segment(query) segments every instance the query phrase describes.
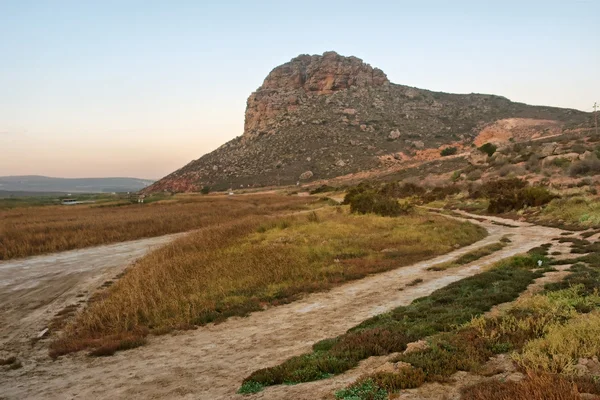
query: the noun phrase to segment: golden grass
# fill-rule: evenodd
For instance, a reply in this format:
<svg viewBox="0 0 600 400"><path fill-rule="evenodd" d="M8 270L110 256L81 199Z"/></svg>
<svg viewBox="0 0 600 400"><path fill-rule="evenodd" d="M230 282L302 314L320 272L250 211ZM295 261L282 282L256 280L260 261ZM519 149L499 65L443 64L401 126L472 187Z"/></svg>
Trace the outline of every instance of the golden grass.
<svg viewBox="0 0 600 400"><path fill-rule="evenodd" d="M96 347L106 338L138 332L142 335L149 331L164 332L170 329L202 324L261 309L266 304L289 302L301 293L324 290L342 282L363 277L368 274L403 266L450 251L457 245L467 245L485 236L485 231L478 226L441 217L416 214L395 219L371 215L351 215L345 210L330 208L317 213L283 218L247 217L199 230L149 254L134 265L121 279L108 289L67 327L63 338L53 344L53 354L57 355L87 347Z"/></svg>
<svg viewBox="0 0 600 400"><path fill-rule="evenodd" d="M53 206L20 208L0 210L0 260L67 250L186 231L249 215L263 215L285 210L297 210L314 201L314 198L268 195L261 195L226 197L222 196L198 196L183 195L176 196L174 201L108 207L83 205L77 206Z"/></svg>
<svg viewBox="0 0 600 400"><path fill-rule="evenodd" d="M565 324L555 324L548 327L548 332L544 337L528 342L525 346L521 354L514 355L515 361L524 368L530 370L539 370L552 373L560 373L568 375L576 375L578 371L575 367L580 358L591 358L600 354L600 315L597 311L586 315L581 315L570 320Z"/></svg>

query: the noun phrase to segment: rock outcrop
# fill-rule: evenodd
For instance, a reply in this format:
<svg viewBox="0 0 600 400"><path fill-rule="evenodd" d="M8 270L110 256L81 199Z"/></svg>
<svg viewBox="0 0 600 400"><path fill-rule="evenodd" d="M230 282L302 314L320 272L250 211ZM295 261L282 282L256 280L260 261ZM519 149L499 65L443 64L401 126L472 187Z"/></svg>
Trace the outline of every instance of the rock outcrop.
<svg viewBox="0 0 600 400"><path fill-rule="evenodd" d="M314 55L302 55L293 59L287 63L275 68L267 77L260 88L248 97L245 119L244 139L251 139L263 134L276 133L278 129L284 126L288 115L297 113L306 102L310 102L313 95L330 95L338 91L354 88L375 87L389 84L387 77L380 69L374 68L355 57L343 57L334 52L326 52L322 56ZM346 109L341 112L347 115L355 115L356 109Z"/></svg>
<svg viewBox="0 0 600 400"><path fill-rule="evenodd" d="M419 154L430 152L437 157L441 146L459 143L469 146L476 140L492 139L500 129L504 140L519 138L522 132L544 135L591 124L591 114L569 109L533 106L512 102L501 96L474 94L463 95L436 92L390 83L383 71L372 67L356 57L343 57L332 51L320 55L302 55L274 69L248 100L243 134L160 180L144 191L198 191L204 186L220 189L295 183L329 178L381 167L387 155L401 155L394 159L419 159Z"/></svg>

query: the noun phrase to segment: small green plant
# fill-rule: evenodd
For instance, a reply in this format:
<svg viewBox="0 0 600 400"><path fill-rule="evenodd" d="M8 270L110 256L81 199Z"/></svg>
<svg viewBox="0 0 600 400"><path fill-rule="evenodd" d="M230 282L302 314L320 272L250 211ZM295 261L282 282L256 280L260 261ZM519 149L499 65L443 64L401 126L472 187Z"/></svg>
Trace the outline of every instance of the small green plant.
<svg viewBox="0 0 600 400"><path fill-rule="evenodd" d="M376 385L372 379L366 379L362 381L359 381L347 388L336 392L336 399L343 400L387 400L388 396L387 392L383 389Z"/></svg>
<svg viewBox="0 0 600 400"><path fill-rule="evenodd" d="M239 394L251 394L260 392L265 387L262 384L254 381L246 381L248 382L244 382L238 391Z"/></svg>
<svg viewBox="0 0 600 400"><path fill-rule="evenodd" d="M441 150L440 155L443 157L447 156L454 155L457 153L458 149L455 147L448 147Z"/></svg>
<svg viewBox="0 0 600 400"><path fill-rule="evenodd" d="M485 143L485 144L478 148L478 150L484 153L488 154L489 158L490 157L496 152L497 148L498 147L491 143Z"/></svg>
<svg viewBox="0 0 600 400"><path fill-rule="evenodd" d="M200 189L201 194L205 195L209 194L211 189L210 188L209 186L203 186L201 190Z"/></svg>

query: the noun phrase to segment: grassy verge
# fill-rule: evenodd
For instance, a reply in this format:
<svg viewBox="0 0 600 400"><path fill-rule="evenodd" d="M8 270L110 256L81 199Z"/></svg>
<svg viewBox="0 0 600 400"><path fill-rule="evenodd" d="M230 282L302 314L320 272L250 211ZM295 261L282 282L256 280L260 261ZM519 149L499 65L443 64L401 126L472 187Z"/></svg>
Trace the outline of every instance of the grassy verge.
<svg viewBox="0 0 600 400"><path fill-rule="evenodd" d="M180 232L221 223L249 215L265 215L279 211L304 209L308 203L314 202L313 198L268 195L258 196L223 197L219 196L175 196L171 201L148 204L131 204L119 206L93 206L87 205L31 207L0 210L0 260L74 249Z"/></svg>
<svg viewBox="0 0 600 400"><path fill-rule="evenodd" d="M405 350L407 344L440 332L450 331L458 324L462 324L487 311L494 305L513 300L536 278L541 276L541 272L535 269L540 256L536 254L511 258L500 263L493 268L477 275L456 282L434 292L430 295L416 300L407 307L399 307L388 313L374 317L349 330L347 333L336 338L324 340L315 344L311 353L291 358L279 366L258 370L245 379L244 384L249 384L266 386L287 383L297 383L317 380L341 373L356 366L358 362L371 356L380 356Z"/></svg>
<svg viewBox="0 0 600 400"><path fill-rule="evenodd" d="M115 348L121 338L128 343L137 343L134 338L144 337L148 332L163 333L172 329L204 324L262 309L265 305L287 303L303 293L325 290L342 282L363 277L369 274L403 266L450 251L455 247L469 244L484 237L486 232L478 226L441 217L417 213L399 218L391 218L372 215L351 215L343 208L331 209L283 218L249 217L202 229L150 254L139 261L122 278L99 295L96 300L66 327L64 335L51 345L51 355L56 356L85 348Z"/></svg>
<svg viewBox="0 0 600 400"><path fill-rule="evenodd" d="M433 271L441 271L446 270L452 268L456 268L470 263L480 259L484 257L494 253L504 248L511 240L507 238L504 238L500 241L480 248L464 254L455 260L446 263L438 264L427 269Z"/></svg>

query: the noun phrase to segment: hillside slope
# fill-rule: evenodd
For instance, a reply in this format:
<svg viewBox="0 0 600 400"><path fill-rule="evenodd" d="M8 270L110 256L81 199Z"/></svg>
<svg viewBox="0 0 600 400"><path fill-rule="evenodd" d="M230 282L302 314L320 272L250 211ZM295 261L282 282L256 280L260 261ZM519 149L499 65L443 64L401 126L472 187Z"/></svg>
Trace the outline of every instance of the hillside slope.
<svg viewBox="0 0 600 400"><path fill-rule="evenodd" d="M207 185L215 189L284 184L328 178L381 167L386 159L406 161L426 155L435 157L440 150L428 152L424 149L438 149L444 146L470 146L483 130L482 141L499 135L505 141L559 133L567 129L591 126L591 114L575 110L528 105L514 102L500 96L476 94L452 94L437 92L390 83L383 71L372 67L355 57L343 57L333 51L320 55L302 55L274 69L247 102L244 133L213 151L193 161L147 188L146 192L165 191L196 191Z"/></svg>

